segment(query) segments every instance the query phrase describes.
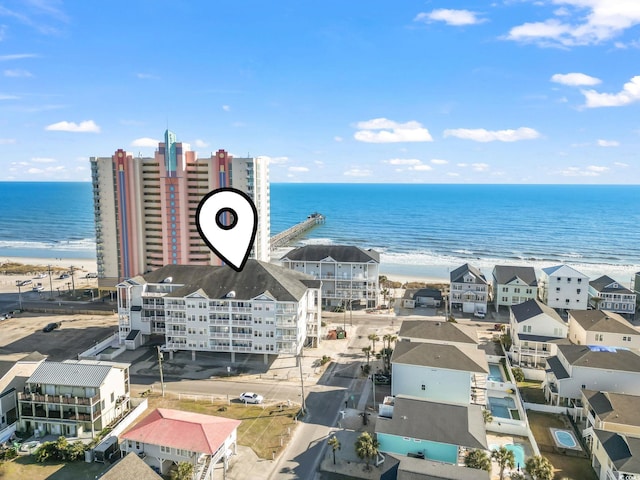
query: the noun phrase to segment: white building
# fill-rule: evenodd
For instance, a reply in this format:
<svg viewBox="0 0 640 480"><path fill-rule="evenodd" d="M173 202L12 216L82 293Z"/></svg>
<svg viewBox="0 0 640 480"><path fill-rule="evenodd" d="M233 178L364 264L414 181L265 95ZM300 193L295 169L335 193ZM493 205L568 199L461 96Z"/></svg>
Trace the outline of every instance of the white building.
<svg viewBox="0 0 640 480"><path fill-rule="evenodd" d="M591 307L601 310L607 310L618 313L632 315L635 313L636 305L636 294L608 276L604 275L589 283L589 303Z"/></svg>
<svg viewBox="0 0 640 480"><path fill-rule="evenodd" d="M401 325L398 335L398 341L420 342L443 345L452 345L462 350L478 350L478 341L473 337L476 337L474 330L467 330L461 325L457 323L449 322L426 320L404 320Z"/></svg>
<svg viewBox="0 0 640 480"><path fill-rule="evenodd" d="M588 301L589 278L585 275L570 266L562 264L557 266L544 268L539 283L540 300L547 305L553 308L571 310L587 309Z"/></svg>
<svg viewBox="0 0 640 480"><path fill-rule="evenodd" d="M344 306L357 305L369 308L375 308L378 304L378 287L380 254L372 249L365 250L355 246L329 245L307 245L295 249L289 252L280 259L284 267L313 276L314 278L322 280L322 306Z"/></svg>
<svg viewBox="0 0 640 480"><path fill-rule="evenodd" d="M145 275L132 278L118 285L118 307L120 343L132 349L147 341L151 334L164 335L167 349L191 351L193 360L197 351L229 352L234 363L236 353L262 353L267 361L268 355L299 354L304 345L317 346L320 339L320 324L321 320L320 293L321 282L301 273L255 260L248 260L243 270L239 273L229 267L169 265Z"/></svg>
<svg viewBox="0 0 640 480"><path fill-rule="evenodd" d="M575 401L581 398L583 389L604 391L632 395L640 395L640 355L630 350L605 347L574 345L558 345L557 356L547 357L547 367L546 376L543 386L547 400L557 405L565 404L569 400Z"/></svg>
<svg viewBox="0 0 640 480"><path fill-rule="evenodd" d="M563 343L570 343L567 339L568 326L554 310L535 299L511 306L510 317L510 330L512 341L511 349L512 359L516 364L536 367L544 366L545 358L556 354L557 345Z"/></svg>
<svg viewBox="0 0 640 480"><path fill-rule="evenodd" d="M489 286L485 277L478 269L468 264L457 268L450 273L450 292L449 301L450 311L456 309L461 310L465 313L486 313L489 289Z"/></svg>
<svg viewBox="0 0 640 480"><path fill-rule="evenodd" d="M128 411L130 406L130 393L129 364L83 360L77 361L67 360L63 362L44 362L40 364L26 382L25 389L18 395L20 425L23 430L39 432L41 436L47 434L70 437L93 437L113 421Z"/></svg>
<svg viewBox="0 0 640 480"><path fill-rule="evenodd" d="M520 266L496 265L492 273L493 279L493 303L497 312L500 306L510 306L525 302L525 301L538 298L538 287L537 278L533 267Z"/></svg>
<svg viewBox="0 0 640 480"><path fill-rule="evenodd" d="M568 315L569 321L569 338L572 343L580 345L600 345L614 347L619 347L640 349L640 332L629 324L629 322L620 315L609 311L601 310L571 310Z"/></svg>
<svg viewBox="0 0 640 480"><path fill-rule="evenodd" d="M143 457L144 461L150 466L158 468L162 475L168 475L173 466L181 462L187 462L194 465L194 478L201 480L213 480L215 465L220 461L226 461L237 450L237 427L242 423L238 420L183 411L159 408L152 412L121 436L121 451L126 452L133 452Z"/></svg>

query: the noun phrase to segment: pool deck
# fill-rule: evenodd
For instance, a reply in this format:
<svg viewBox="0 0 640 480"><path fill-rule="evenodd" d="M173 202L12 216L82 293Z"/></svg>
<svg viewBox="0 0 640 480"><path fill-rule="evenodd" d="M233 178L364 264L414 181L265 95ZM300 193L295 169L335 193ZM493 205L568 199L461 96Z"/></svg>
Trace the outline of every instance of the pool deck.
<svg viewBox="0 0 640 480"><path fill-rule="evenodd" d="M553 428L549 428L552 438L558 448L571 450L582 451L582 448L578 440L577 440L573 431L567 429ZM557 438L555 434L557 432L565 432L570 434L576 446L567 446L560 443Z"/></svg>
<svg viewBox="0 0 640 480"><path fill-rule="evenodd" d="M523 437L508 435L503 435L495 433L491 433L487 432L487 442L490 447L495 445L499 447L504 445L517 444L522 446L524 451L525 460L529 457L534 455L533 450L527 438ZM498 464L494 461L492 461L492 466L491 479L497 479L499 475L499 469ZM509 473L518 471L516 465L516 468L512 470L508 469L505 470L505 478L509 478ZM521 464L521 470L525 467Z"/></svg>

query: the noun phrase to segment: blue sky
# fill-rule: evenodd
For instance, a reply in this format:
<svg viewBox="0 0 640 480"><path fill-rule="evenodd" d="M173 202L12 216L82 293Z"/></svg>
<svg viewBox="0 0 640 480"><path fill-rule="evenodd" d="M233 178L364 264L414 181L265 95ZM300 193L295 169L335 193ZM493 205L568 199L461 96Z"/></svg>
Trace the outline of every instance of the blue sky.
<svg viewBox="0 0 640 480"><path fill-rule="evenodd" d="M238 156L270 156L272 182L560 183L640 184L638 157L640 147L640 0L379 1L370 0L187 2L148 0L97 2L40 0L0 0L0 180L89 180L89 156L109 156L118 148L150 156L167 126L204 157L221 147Z"/></svg>

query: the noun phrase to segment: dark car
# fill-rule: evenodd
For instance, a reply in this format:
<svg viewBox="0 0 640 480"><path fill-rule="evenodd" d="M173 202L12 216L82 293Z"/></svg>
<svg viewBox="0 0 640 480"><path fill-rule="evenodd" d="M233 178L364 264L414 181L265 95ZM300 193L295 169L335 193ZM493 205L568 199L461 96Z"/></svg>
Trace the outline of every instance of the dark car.
<svg viewBox="0 0 640 480"><path fill-rule="evenodd" d="M391 383L390 377L386 375L378 373L373 376L373 380L375 384L380 385L387 385Z"/></svg>
<svg viewBox="0 0 640 480"><path fill-rule="evenodd" d="M58 322L53 322L48 324L43 328L43 332L50 332L60 327L61 324Z"/></svg>

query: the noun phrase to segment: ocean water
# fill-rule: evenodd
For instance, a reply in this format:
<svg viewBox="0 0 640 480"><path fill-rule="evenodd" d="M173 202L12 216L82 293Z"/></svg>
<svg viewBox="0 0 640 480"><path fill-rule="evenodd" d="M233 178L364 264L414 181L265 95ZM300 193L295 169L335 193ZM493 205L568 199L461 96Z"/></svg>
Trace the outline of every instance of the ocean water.
<svg viewBox="0 0 640 480"><path fill-rule="evenodd" d="M605 272L628 286L632 274L640 269L640 186L495 185L335 184L271 184L271 235L303 220L311 213L318 212L326 215L326 223L316 227L296 244L317 243L352 244L381 251L381 272L388 274L447 278L450 270L468 261L489 275L494 264L531 265L538 269L563 262L571 264L593 278ZM95 258L95 245L91 183L37 183L1 182L0 190L0 256L16 256L76 258ZM276 251L273 258L279 258L286 250Z"/></svg>

